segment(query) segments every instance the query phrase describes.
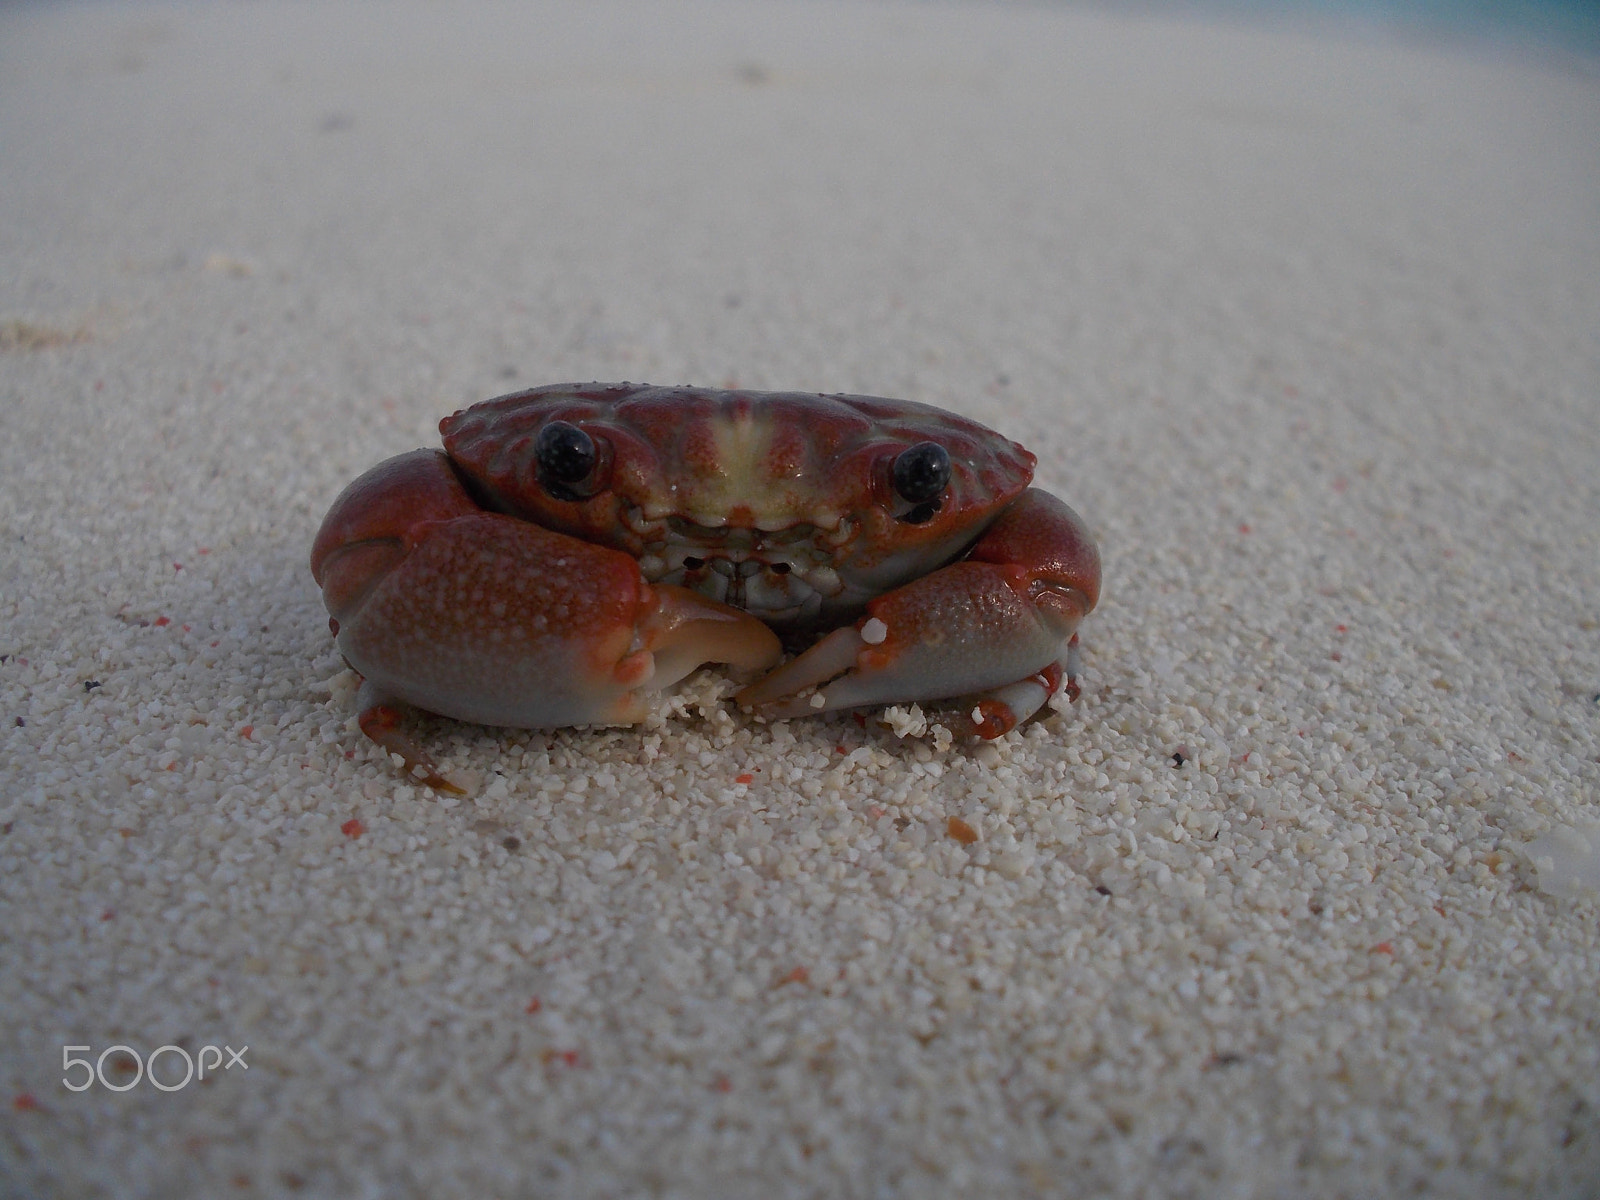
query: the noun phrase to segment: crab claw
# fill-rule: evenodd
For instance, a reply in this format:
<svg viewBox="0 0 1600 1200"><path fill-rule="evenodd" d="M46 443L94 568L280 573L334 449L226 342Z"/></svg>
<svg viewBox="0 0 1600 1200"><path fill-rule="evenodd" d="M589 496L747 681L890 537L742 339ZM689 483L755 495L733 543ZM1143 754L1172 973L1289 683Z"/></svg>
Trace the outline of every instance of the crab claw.
<svg viewBox="0 0 1600 1200"><path fill-rule="evenodd" d="M632 557L478 507L441 453L419 451L384 462L350 486L330 511L313 549L312 572L322 589L340 650L367 682L362 694L362 729L437 787L441 780L426 758L394 729L392 706L396 700L449 717L491 725L533 728L637 722L653 710L653 697L705 662L723 662L745 670L766 669L782 656L777 638L763 623L739 611L678 587L647 584Z"/></svg>
<svg viewBox="0 0 1600 1200"><path fill-rule="evenodd" d="M739 703L771 717L789 717L864 705L977 697L966 717L966 730L988 738L1000 736L1038 709L1066 676L1075 676L1075 630L1099 599L1100 561L1093 539L1073 510L1049 494L1032 488L1012 504L963 559L868 602L865 617L826 636L806 652L735 695Z"/></svg>

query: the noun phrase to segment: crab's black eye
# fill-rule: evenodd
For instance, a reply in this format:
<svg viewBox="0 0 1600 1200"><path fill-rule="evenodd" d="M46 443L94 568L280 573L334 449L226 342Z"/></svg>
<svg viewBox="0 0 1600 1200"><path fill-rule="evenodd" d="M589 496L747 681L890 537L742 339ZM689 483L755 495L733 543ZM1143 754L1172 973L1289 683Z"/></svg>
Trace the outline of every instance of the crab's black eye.
<svg viewBox="0 0 1600 1200"><path fill-rule="evenodd" d="M896 493L909 503L920 504L937 498L949 483L951 466L947 451L939 443L923 442L908 448L895 459L892 472L892 480Z"/></svg>
<svg viewBox="0 0 1600 1200"><path fill-rule="evenodd" d="M598 490L594 477L600 456L594 440L579 427L564 421L552 421L542 428L535 442L535 454L540 484L555 498L565 500L581 500Z"/></svg>
<svg viewBox="0 0 1600 1200"><path fill-rule="evenodd" d="M924 442L910 447L897 456L892 467L892 484L899 497L914 507L900 519L917 523L926 522L938 509L940 499L950 480L951 464L947 451L938 443Z"/></svg>

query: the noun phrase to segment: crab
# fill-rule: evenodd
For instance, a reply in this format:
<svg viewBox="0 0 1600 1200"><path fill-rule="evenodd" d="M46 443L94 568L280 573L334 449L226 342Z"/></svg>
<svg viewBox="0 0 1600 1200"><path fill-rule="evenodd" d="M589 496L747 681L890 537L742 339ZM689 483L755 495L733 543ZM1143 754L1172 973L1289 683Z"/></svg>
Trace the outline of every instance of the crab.
<svg viewBox="0 0 1600 1200"><path fill-rule="evenodd" d="M364 680L357 698L361 730L433 788L458 790L399 728L405 705L482 725L534 728L636 723L656 711L658 695L706 662L761 676L734 694L741 708L774 719L861 707L961 699L955 732L996 739L1036 713L1064 685L1075 699L1077 628L1100 597L1100 555L1084 521L1057 497L1030 486L1035 457L977 422L924 404L875 397L591 384L545 386L476 404L441 421L444 450L418 449L378 464L343 490L324 520L310 555L339 651ZM802 651L785 663L782 636Z"/></svg>

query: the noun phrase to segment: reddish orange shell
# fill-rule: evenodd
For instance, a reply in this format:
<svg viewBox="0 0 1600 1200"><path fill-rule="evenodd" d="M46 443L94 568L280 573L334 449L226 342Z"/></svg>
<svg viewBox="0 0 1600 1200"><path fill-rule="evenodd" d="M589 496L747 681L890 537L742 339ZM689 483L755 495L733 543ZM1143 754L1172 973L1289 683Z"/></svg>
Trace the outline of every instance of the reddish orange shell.
<svg viewBox="0 0 1600 1200"><path fill-rule="evenodd" d="M1021 446L972 420L927 405L878 397L595 384L546 386L480 403L440 422L446 449L458 468L492 506L565 532L637 554L642 548L625 518L676 517L712 527L730 526L774 530L804 523L830 529L842 519L857 523L848 548L841 544L841 567L974 538L1031 481L1035 458ZM610 461L606 487L586 500L557 500L538 484L533 449L539 430L555 419L577 425L597 441ZM888 472L896 454L924 440L938 442L950 455L952 475L942 506L931 520L911 526L894 518Z"/></svg>

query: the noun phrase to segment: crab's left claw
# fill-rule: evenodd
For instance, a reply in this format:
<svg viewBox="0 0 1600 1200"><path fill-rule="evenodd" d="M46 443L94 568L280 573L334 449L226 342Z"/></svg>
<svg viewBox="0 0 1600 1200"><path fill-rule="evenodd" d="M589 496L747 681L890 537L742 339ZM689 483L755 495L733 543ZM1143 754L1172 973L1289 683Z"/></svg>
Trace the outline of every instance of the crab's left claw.
<svg viewBox="0 0 1600 1200"><path fill-rule="evenodd" d="M836 630L798 657L736 694L740 704L768 716L785 717L865 705L976 697L965 718L966 731L998 738L1038 709L1066 676L1075 676L1075 631L1100 597L1100 558L1094 541L1078 514L1049 493L1030 488L999 517L965 558L872 600L856 625ZM809 697L798 694L819 684Z"/></svg>

